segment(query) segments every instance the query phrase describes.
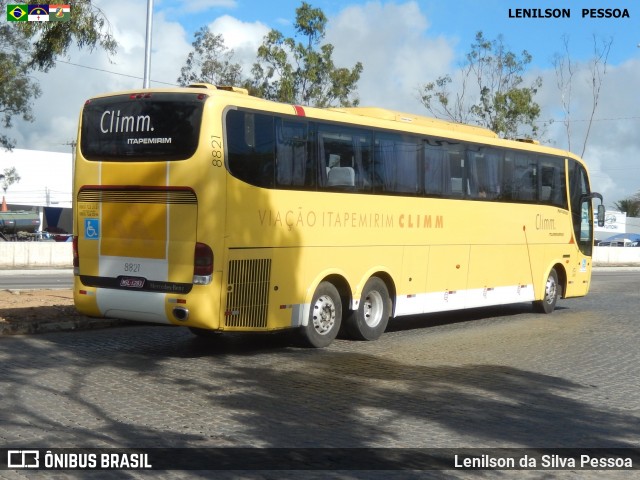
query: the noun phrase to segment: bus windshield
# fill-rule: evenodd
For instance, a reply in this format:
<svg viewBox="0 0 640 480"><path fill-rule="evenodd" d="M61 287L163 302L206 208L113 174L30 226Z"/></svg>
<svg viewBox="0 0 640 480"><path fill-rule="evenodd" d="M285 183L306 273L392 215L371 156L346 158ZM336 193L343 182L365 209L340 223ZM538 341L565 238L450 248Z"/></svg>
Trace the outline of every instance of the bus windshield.
<svg viewBox="0 0 640 480"><path fill-rule="evenodd" d="M202 95L191 94L156 93L147 94L117 95L88 101L84 106L80 145L83 156L88 160L101 161L151 161L182 160L192 156L197 147L204 103Z"/></svg>

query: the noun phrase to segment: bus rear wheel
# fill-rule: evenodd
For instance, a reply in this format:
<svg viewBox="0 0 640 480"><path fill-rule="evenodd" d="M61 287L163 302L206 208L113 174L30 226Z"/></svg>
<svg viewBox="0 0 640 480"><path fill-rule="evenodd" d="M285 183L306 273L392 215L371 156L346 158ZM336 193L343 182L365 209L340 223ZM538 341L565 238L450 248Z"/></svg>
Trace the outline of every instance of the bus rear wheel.
<svg viewBox="0 0 640 480"><path fill-rule="evenodd" d="M346 330L349 336L354 339L371 341L379 338L385 330L387 326L391 310L391 303L387 287L385 283L379 278L373 277L367 281L364 287L358 309L353 312L346 320Z"/></svg>
<svg viewBox="0 0 640 480"><path fill-rule="evenodd" d="M342 301L337 289L331 282L322 281L318 286L314 294L310 307L310 311L308 321L306 326L301 327L301 332L303 339L307 345L316 348L324 348L331 344L336 337L340 328L342 317Z"/></svg>
<svg viewBox="0 0 640 480"><path fill-rule="evenodd" d="M552 268L545 283L545 290L543 299L538 301L533 302L534 310L539 313L549 314L553 312L560 295L560 288L557 272Z"/></svg>

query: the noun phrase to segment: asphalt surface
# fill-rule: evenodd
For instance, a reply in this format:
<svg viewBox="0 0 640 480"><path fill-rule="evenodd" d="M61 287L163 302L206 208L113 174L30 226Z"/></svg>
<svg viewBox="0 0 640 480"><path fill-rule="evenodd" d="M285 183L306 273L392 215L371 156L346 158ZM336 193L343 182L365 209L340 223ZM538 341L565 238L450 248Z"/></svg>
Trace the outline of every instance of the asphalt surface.
<svg viewBox="0 0 640 480"><path fill-rule="evenodd" d="M73 287L73 269L25 269L23 270L0 270L0 290L21 290L54 289L69 289Z"/></svg>
<svg viewBox="0 0 640 480"><path fill-rule="evenodd" d="M397 468L406 468L412 449L574 448L634 448L640 448L640 384L637 379L639 348L640 275L632 271L597 272L588 297L560 301L553 315L533 314L529 304L397 319L375 343L338 340L323 350L299 348L287 335L229 335L211 340L195 338L187 329L146 325L78 332L0 337L0 402L0 445L47 448L73 447L116 448L249 448L244 457L247 467L270 460L268 448L321 448L320 453L384 449ZM286 471L194 472L91 472L99 478L181 478L303 479L510 478L587 479L634 478L633 471L548 470L544 471L462 471L451 468L445 471L290 472ZM87 478L87 472L0 472L0 478ZM360 461L363 470L371 465Z"/></svg>

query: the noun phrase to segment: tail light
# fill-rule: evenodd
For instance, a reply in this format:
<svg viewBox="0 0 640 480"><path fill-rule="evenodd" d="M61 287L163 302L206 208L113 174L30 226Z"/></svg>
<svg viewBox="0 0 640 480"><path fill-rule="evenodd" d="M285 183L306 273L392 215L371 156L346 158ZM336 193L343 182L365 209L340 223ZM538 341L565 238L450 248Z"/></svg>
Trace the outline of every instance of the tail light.
<svg viewBox="0 0 640 480"><path fill-rule="evenodd" d="M206 285L211 282L214 264L213 251L209 246L203 243L196 243L194 255L194 267L193 284Z"/></svg>
<svg viewBox="0 0 640 480"><path fill-rule="evenodd" d="M78 242L78 236L73 236L72 242L73 258L73 270L75 276L79 275L79 263Z"/></svg>

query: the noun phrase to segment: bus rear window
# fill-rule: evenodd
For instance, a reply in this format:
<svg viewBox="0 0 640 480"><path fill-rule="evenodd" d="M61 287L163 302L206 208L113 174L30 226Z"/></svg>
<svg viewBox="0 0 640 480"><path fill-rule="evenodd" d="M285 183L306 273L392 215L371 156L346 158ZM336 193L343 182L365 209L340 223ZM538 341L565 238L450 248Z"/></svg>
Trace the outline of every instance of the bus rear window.
<svg viewBox="0 0 640 480"><path fill-rule="evenodd" d="M193 155L197 147L204 103L201 94L151 93L138 95L120 95L90 100L85 104L82 117L81 136L81 152L85 159L99 161L157 161L186 159Z"/></svg>

